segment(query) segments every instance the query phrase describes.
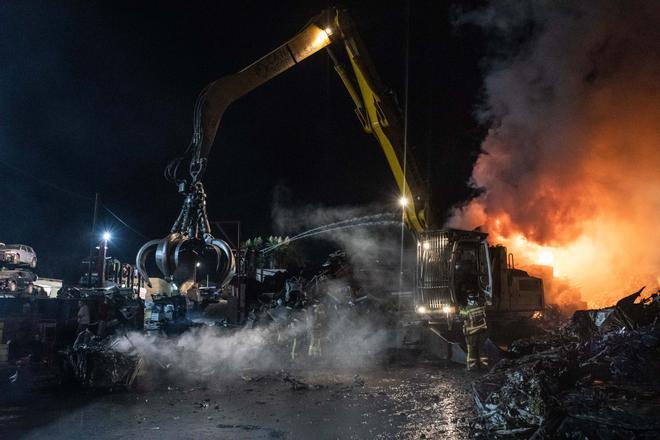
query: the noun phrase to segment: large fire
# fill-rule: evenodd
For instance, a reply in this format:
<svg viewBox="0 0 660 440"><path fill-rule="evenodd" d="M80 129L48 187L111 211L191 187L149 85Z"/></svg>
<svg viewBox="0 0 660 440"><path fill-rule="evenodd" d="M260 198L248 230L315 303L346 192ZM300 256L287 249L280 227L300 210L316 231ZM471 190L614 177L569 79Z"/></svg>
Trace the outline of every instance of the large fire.
<svg viewBox="0 0 660 440"><path fill-rule="evenodd" d="M469 228L481 225L489 233L492 241L504 244L515 255L516 266L527 267L532 274L542 266L553 266L555 279L549 282L548 302L581 304L582 300L592 307L608 305L626 293L644 286L651 292L660 284L660 235L657 228L660 215L660 25L660 9L651 1L573 2L572 10L555 2L540 2L532 6L525 2L497 2L475 20L503 38L497 41L518 40L521 25L532 22L536 30L524 45L495 59L485 81L486 102L481 114L491 127L473 171L471 184L484 190L480 196L454 211L449 226Z"/></svg>
<svg viewBox="0 0 660 440"><path fill-rule="evenodd" d="M640 234L635 229L635 222L622 221L618 223L611 223L601 218L583 224L583 232L575 239L562 244L544 245L529 239L522 233L516 230L507 219L508 227L504 227L502 220L496 218L494 222L475 220L473 224L482 223L490 233L493 242L505 245L514 256L515 266L526 270L532 274L544 278L546 284L549 302L580 307L599 307L610 305L625 293L647 286L649 293L656 289L660 282L660 272L657 265L657 239L649 233L646 241L636 242ZM548 278L549 273L542 268L552 266L552 279ZM475 209L478 202L474 202L470 209ZM641 224L642 228L653 226Z"/></svg>

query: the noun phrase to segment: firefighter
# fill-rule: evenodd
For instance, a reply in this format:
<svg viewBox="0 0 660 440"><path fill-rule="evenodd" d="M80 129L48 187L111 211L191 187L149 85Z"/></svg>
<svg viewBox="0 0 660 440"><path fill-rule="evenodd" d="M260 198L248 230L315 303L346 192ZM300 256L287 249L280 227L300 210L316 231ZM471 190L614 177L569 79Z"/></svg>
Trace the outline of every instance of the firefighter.
<svg viewBox="0 0 660 440"><path fill-rule="evenodd" d="M488 367L488 358L484 351L484 347L487 337L486 333L487 327L485 310L484 306L479 304L478 297L473 291L470 291L467 298L467 306L460 312L463 319L463 331L466 338L467 352L467 371L478 369L481 365Z"/></svg>

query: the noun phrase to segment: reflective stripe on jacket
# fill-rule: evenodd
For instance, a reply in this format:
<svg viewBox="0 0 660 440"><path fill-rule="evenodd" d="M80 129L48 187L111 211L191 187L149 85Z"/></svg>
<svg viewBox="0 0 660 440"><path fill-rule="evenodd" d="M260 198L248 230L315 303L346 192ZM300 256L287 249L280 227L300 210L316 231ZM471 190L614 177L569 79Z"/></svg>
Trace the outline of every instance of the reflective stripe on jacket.
<svg viewBox="0 0 660 440"><path fill-rule="evenodd" d="M487 330L486 316L485 307L481 306L468 306L462 314L464 317L464 322L463 329L465 335L471 335L483 331Z"/></svg>

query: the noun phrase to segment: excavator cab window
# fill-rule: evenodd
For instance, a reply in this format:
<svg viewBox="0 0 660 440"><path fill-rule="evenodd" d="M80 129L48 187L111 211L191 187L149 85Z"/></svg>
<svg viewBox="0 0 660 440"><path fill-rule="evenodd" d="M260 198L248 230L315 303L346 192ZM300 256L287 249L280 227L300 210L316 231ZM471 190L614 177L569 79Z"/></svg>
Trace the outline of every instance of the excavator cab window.
<svg viewBox="0 0 660 440"><path fill-rule="evenodd" d="M489 251L487 242L484 242L478 244L478 251L477 255L478 259L478 271L479 293L480 297L484 302L486 304L492 304L492 276Z"/></svg>
<svg viewBox="0 0 660 440"><path fill-rule="evenodd" d="M473 241L459 241L456 245L454 257L454 283L457 303L462 306L466 305L469 293L479 293L479 285L478 254L479 248L478 243Z"/></svg>

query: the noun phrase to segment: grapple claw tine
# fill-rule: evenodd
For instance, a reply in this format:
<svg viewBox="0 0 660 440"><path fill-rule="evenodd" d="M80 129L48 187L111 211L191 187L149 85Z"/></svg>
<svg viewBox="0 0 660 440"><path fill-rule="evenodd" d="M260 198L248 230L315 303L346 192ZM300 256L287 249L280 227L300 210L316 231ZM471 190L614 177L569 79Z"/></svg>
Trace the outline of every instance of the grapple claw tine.
<svg viewBox="0 0 660 440"><path fill-rule="evenodd" d="M162 239L156 250L156 255L155 257L157 266L166 279L170 278L176 269L176 267L172 268L171 266L173 248L176 244L180 244L181 234L177 233L171 233Z"/></svg>
<svg viewBox="0 0 660 440"><path fill-rule="evenodd" d="M157 247L161 243L162 239L153 239L144 244L140 249L137 254L136 259L136 267L139 274L146 282L149 287L152 287L146 269L146 258L153 252L153 248Z"/></svg>
<svg viewBox="0 0 660 440"><path fill-rule="evenodd" d="M228 282L232 279L235 273L236 267L235 257L234 256L229 245L223 240L215 238L209 234L204 237L206 244L213 247L218 255L216 270L220 270L221 252L227 259L228 263L219 277L219 287L221 288L226 286Z"/></svg>
<svg viewBox="0 0 660 440"><path fill-rule="evenodd" d="M186 242L185 240L180 240L174 248L172 252L173 252L173 260L175 268L175 271L181 264L182 266L182 248Z"/></svg>
<svg viewBox="0 0 660 440"><path fill-rule="evenodd" d="M214 281L218 280L220 288L225 287L234 276L236 268L235 258L228 243L211 235L209 223L206 212L206 195L201 182L197 181L186 193L184 203L179 216L167 236L161 239L152 240L143 245L136 258L137 270L151 288L146 268L146 257L155 250L155 261L158 268L168 282L175 282L180 285L196 277L196 269L200 264L200 259L207 261L203 264L210 264L209 257L215 257L215 267L208 267L207 276L212 275Z"/></svg>

